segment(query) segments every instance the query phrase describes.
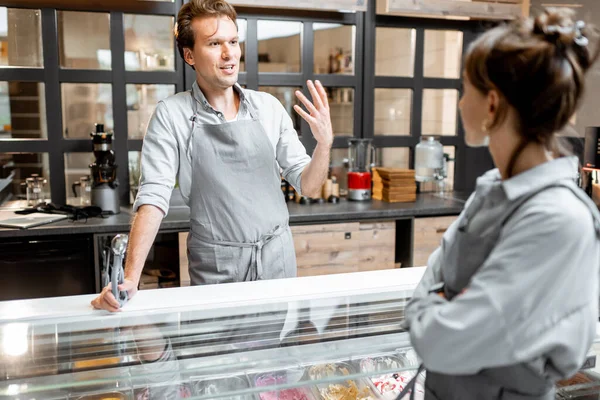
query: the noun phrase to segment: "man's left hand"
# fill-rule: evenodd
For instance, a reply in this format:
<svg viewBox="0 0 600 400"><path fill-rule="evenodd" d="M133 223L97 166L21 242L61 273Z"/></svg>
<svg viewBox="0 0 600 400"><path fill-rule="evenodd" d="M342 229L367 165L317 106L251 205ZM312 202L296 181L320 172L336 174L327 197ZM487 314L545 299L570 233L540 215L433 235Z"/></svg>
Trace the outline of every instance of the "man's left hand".
<svg viewBox="0 0 600 400"><path fill-rule="evenodd" d="M300 91L295 92L296 96L304 105L308 111L303 110L299 105L294 105L295 110L309 125L317 143L323 146L331 147L333 142L333 133L327 94L321 83L318 81L314 82L308 80L307 85L312 97L312 102Z"/></svg>

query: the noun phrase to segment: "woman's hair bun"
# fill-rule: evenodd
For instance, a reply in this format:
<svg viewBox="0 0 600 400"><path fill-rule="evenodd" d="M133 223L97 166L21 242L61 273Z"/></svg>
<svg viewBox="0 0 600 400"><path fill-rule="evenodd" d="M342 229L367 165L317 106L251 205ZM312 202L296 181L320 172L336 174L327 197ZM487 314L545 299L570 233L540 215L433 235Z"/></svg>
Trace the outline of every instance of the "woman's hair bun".
<svg viewBox="0 0 600 400"><path fill-rule="evenodd" d="M543 37L544 40L556 46L557 50L565 56L569 49L575 52L579 65L582 69L587 70L593 62L593 58L588 48L592 29L583 21L575 19L575 13L572 9L564 8L547 8L533 20L533 34Z"/></svg>

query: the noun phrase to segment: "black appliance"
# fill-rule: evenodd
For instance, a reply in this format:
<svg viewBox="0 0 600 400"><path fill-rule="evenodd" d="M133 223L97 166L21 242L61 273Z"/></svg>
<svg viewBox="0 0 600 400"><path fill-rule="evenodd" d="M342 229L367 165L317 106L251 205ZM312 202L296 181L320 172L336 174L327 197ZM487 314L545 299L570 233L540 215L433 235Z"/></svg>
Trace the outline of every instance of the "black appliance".
<svg viewBox="0 0 600 400"><path fill-rule="evenodd" d="M94 155L96 159L94 163L90 164L92 178L91 201L92 205L100 207L104 214L118 214L120 210L117 173L117 165L115 161L115 155L112 146L112 142L113 134L105 132L103 124L95 124L95 132L89 133L92 138Z"/></svg>

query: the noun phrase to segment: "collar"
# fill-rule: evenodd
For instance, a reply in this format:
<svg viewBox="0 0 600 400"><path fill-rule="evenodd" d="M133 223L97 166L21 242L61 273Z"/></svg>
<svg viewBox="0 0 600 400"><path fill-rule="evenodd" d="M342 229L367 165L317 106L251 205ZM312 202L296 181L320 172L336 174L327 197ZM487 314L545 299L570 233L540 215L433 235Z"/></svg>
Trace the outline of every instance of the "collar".
<svg viewBox="0 0 600 400"><path fill-rule="evenodd" d="M217 112L210 104L203 93L198 84L195 80L192 86L192 94L194 98L205 110L210 111ZM242 87L236 82L233 87L235 91L239 94L240 98L240 104L244 104L246 100L246 96Z"/></svg>
<svg viewBox="0 0 600 400"><path fill-rule="evenodd" d="M569 179L576 180L578 169L578 158L574 156L559 158L549 161L530 169L502 182L503 188L508 200L513 200L523 195L537 191L556 182Z"/></svg>

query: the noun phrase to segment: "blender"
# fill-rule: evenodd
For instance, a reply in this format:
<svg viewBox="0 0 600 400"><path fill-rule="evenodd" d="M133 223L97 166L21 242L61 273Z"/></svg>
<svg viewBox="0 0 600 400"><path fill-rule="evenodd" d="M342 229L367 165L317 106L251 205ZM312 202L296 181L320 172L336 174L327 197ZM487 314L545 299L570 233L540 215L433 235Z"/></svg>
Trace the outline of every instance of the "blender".
<svg viewBox="0 0 600 400"><path fill-rule="evenodd" d="M371 175L371 168L374 164L374 149L371 143L371 139L360 139L354 138L349 140L349 149L348 194L348 200L360 201L371 200L371 195L372 182Z"/></svg>
<svg viewBox="0 0 600 400"><path fill-rule="evenodd" d="M118 181L116 177L117 167L115 160L115 155L112 146L112 140L113 134L104 132L104 124L96 124L96 131L89 134L92 138L95 160L90 166L92 178L91 204L95 206L100 207L105 214L118 214L120 211L120 206L118 188Z"/></svg>

